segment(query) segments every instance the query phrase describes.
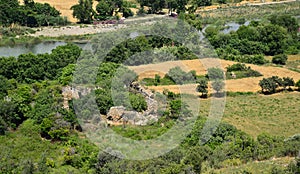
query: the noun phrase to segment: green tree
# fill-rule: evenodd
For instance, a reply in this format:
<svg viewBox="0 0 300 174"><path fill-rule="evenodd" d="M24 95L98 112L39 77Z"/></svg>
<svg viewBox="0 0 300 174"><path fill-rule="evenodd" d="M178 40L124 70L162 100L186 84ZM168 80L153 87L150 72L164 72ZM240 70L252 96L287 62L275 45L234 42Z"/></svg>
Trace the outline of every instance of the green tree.
<svg viewBox="0 0 300 174"><path fill-rule="evenodd" d="M95 91L96 98L96 102L98 106L99 110L101 114L107 114L107 113L112 106L113 106L113 102L111 94L111 92L112 91L103 89L99 89Z"/></svg>
<svg viewBox="0 0 300 174"><path fill-rule="evenodd" d="M0 76L0 100L4 99L2 98L5 97L8 93L8 91L12 86L8 80L8 79L1 75Z"/></svg>
<svg viewBox="0 0 300 174"><path fill-rule="evenodd" d="M300 91L300 80L296 82L295 86L298 87L298 91Z"/></svg>
<svg viewBox="0 0 300 174"><path fill-rule="evenodd" d="M293 33L293 34L297 33L297 31L299 27L298 23L296 18L291 16L292 15L286 14L282 14L284 15L272 15L269 19L272 24L281 26L286 28L288 32Z"/></svg>
<svg viewBox="0 0 300 174"><path fill-rule="evenodd" d="M166 3L169 10L169 13L173 13L171 12L176 11L179 13L184 13L186 10L186 5L188 4L188 0L166 0Z"/></svg>
<svg viewBox="0 0 300 174"><path fill-rule="evenodd" d="M67 85L71 83L73 78L73 73L75 70L76 65L74 64L69 64L69 65L63 68L62 71L62 75L58 78L59 82L63 85Z"/></svg>
<svg viewBox="0 0 300 174"><path fill-rule="evenodd" d="M170 117L176 119L181 115L182 109L182 104L183 104L181 100L172 100L170 103L170 115L171 113Z"/></svg>
<svg viewBox="0 0 300 174"><path fill-rule="evenodd" d="M291 86L294 86L295 84L294 80L292 79L294 78L287 77L283 77L282 85L284 89L285 90L288 86L290 90Z"/></svg>
<svg viewBox="0 0 300 174"><path fill-rule="evenodd" d="M2 133L8 128L16 129L18 125L22 123L23 119L24 119L22 114L19 113L17 103L13 101L8 101L0 100L0 106L1 104L0 111L0 126L2 130Z"/></svg>
<svg viewBox="0 0 300 174"><path fill-rule="evenodd" d="M149 7L148 13L152 14L157 13L162 10L165 6L166 5L166 1L164 0L138 0L138 1L143 9L144 5L145 6Z"/></svg>
<svg viewBox="0 0 300 174"><path fill-rule="evenodd" d="M240 71L246 71L250 69L250 67L247 67L245 64L239 63L231 65L227 67L226 66L227 72Z"/></svg>
<svg viewBox="0 0 300 174"><path fill-rule="evenodd" d="M0 10L1 8L0 15L0 25L3 25L8 26L13 23L16 23L21 22L21 18L22 18L19 6L19 4L18 0L0 0Z"/></svg>
<svg viewBox="0 0 300 174"><path fill-rule="evenodd" d="M194 77L192 73L190 72L187 73L182 70L178 65L177 67L171 68L167 74L166 73L166 77L172 79L172 81L173 81L177 84L182 84L190 82L193 82L195 78Z"/></svg>
<svg viewBox="0 0 300 174"><path fill-rule="evenodd" d="M208 6L212 4L212 1L210 0L192 0L192 1L191 5L192 4L195 6L199 7L204 6Z"/></svg>
<svg viewBox="0 0 300 174"><path fill-rule="evenodd" d="M161 77L157 74L156 73L154 81L154 85L157 86L159 83L160 85L161 79Z"/></svg>
<svg viewBox="0 0 300 174"><path fill-rule="evenodd" d="M208 90L208 81L205 79L201 79L200 78L199 83L196 89L197 92L200 92L202 97L206 95L207 95L208 91L207 88Z"/></svg>
<svg viewBox="0 0 300 174"><path fill-rule="evenodd" d="M277 87L283 87L284 86L283 81L283 79L277 76L272 76L270 79L274 81L277 85Z"/></svg>
<svg viewBox="0 0 300 174"><path fill-rule="evenodd" d="M101 20L105 20L112 16L113 16L114 9L108 1L104 0L100 0L97 5L96 7L97 15L96 14L95 18Z"/></svg>
<svg viewBox="0 0 300 174"><path fill-rule="evenodd" d="M264 79L260 80L259 84L261 88L263 93L267 92L270 93L275 93L276 91L277 86L278 88L278 84L271 78L262 78Z"/></svg>
<svg viewBox="0 0 300 174"><path fill-rule="evenodd" d="M282 27L277 25L267 24L266 26L260 27L257 28L259 33L260 33L260 37L259 39L261 43L266 45L269 49L267 49L263 52L267 55L271 55L282 54L287 44L286 43L287 37L288 37L286 29Z"/></svg>
<svg viewBox="0 0 300 174"><path fill-rule="evenodd" d="M73 17L77 18L79 21L79 23L91 23L93 19L94 12L93 7L93 0L79 0L78 4L72 6L71 9L72 11L73 9Z"/></svg>

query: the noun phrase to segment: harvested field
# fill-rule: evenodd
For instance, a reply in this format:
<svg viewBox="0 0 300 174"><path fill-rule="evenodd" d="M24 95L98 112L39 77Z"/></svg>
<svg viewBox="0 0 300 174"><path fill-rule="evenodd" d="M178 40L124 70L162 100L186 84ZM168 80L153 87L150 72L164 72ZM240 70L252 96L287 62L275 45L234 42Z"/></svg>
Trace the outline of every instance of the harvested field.
<svg viewBox="0 0 300 174"><path fill-rule="evenodd" d="M239 79L227 80L226 85L227 91L238 92L256 92L260 90L260 88L258 84L260 80L264 77L278 76L281 77L292 77L296 81L300 80L300 73L286 69L286 68L267 66L262 66L247 64L246 65L259 72L263 74L263 77L255 77ZM136 72L139 76L139 79L148 78L154 78L156 73L160 75L160 76L164 76L168 71L170 69L177 66L181 67L183 70L188 71L195 70L198 75L203 75L207 74L206 69L203 65L204 64L209 66L213 66L212 59L206 58L208 59L195 60L173 61L154 64L135 66L130 66L129 68ZM196 84L190 84L186 85L182 85L180 88L176 85L160 86L152 86L148 88L159 91L163 91L165 89L169 89L169 90L177 93L181 90L190 94L195 94L195 90ZM223 60L219 60L224 70L228 65L236 64L237 62ZM211 89L208 90L211 91Z"/></svg>
<svg viewBox="0 0 300 174"><path fill-rule="evenodd" d="M300 54L296 54L298 55L288 55L288 60L286 61L295 61L300 60ZM273 56L265 56L265 59L271 61L272 61Z"/></svg>

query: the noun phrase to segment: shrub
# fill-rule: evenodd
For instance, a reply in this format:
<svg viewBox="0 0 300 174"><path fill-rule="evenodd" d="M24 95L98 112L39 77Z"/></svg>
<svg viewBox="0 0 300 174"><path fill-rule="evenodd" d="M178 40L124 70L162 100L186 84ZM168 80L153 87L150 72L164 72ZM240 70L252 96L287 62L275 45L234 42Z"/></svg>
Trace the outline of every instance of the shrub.
<svg viewBox="0 0 300 174"><path fill-rule="evenodd" d="M147 109L147 104L144 97L140 94L131 94L130 93L129 98L131 105L132 109L133 109L139 112L143 112L142 111Z"/></svg>
<svg viewBox="0 0 300 174"><path fill-rule="evenodd" d="M230 66L229 66L225 69L227 69L227 72L238 71L248 71L246 70L250 69L250 67L246 67L246 65L241 63L236 63L238 64L234 64Z"/></svg>
<svg viewBox="0 0 300 174"><path fill-rule="evenodd" d="M244 55L240 58L239 62L248 63L260 65L262 65L266 63L266 60L265 60L263 55Z"/></svg>
<svg viewBox="0 0 300 174"><path fill-rule="evenodd" d="M239 78L254 77L258 77L263 75L259 72L251 69L251 67L248 67L244 64L238 63L227 67L226 77L229 79L235 78ZM234 77L233 75L234 73Z"/></svg>
<svg viewBox="0 0 300 174"><path fill-rule="evenodd" d="M287 55L285 54L278 54L280 55L275 55L272 59L272 63L281 65L285 65L287 60Z"/></svg>

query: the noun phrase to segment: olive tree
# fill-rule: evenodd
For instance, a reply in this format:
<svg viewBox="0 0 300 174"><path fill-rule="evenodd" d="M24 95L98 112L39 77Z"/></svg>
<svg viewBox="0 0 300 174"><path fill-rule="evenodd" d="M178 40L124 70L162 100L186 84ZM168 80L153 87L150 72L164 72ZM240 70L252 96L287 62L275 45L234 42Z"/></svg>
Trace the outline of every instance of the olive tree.
<svg viewBox="0 0 300 174"><path fill-rule="evenodd" d="M225 86L225 84L222 80L218 79L219 80L216 80L212 82L212 86L215 91L217 91L217 93L218 95L220 91L222 91Z"/></svg>
<svg viewBox="0 0 300 174"><path fill-rule="evenodd" d="M223 69L212 67L214 68L209 68L208 70L208 74L207 74L209 79L212 80L224 79L224 74L222 70Z"/></svg>

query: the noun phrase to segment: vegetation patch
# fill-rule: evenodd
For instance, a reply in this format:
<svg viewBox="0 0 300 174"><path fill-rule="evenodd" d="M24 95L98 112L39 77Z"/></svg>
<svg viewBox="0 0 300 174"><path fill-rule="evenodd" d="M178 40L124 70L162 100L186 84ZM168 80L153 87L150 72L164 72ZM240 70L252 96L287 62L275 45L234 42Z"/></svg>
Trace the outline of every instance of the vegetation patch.
<svg viewBox="0 0 300 174"><path fill-rule="evenodd" d="M239 64L234 64L225 68L227 69L226 74L226 79L237 79L251 77L256 77L263 76L262 74L257 71L253 70L250 66L248 68L245 64L237 63Z"/></svg>

